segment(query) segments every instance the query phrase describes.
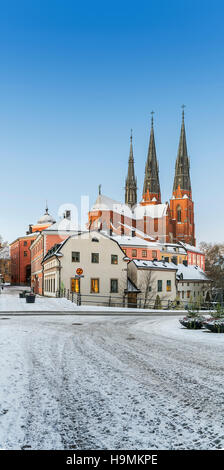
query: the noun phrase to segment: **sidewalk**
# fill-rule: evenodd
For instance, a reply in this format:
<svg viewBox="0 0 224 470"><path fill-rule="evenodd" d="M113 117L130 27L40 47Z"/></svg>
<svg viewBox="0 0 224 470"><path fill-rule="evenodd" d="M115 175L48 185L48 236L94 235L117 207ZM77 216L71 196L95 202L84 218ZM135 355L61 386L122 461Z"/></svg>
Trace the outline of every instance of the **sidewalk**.
<svg viewBox="0 0 224 470"><path fill-rule="evenodd" d="M181 316L186 314L186 310L163 310L124 308L116 307L106 307L87 305L78 306L65 298L52 298L37 296L34 304L30 304L26 303L26 299L19 298L19 294L15 292L14 296L6 291L0 294L0 317L4 314L17 315L47 315L51 314L58 315L68 315L72 314L81 315L136 315L147 316L162 315L166 316L173 315ZM202 314L209 314L209 311L203 311Z"/></svg>

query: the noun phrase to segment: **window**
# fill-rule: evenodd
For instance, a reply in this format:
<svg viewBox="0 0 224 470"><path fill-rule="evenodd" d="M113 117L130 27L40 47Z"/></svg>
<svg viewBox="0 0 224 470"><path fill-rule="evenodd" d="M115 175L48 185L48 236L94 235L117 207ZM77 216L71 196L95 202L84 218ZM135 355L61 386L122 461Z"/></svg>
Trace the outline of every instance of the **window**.
<svg viewBox="0 0 224 470"><path fill-rule="evenodd" d="M147 250L142 250L142 257L147 257Z"/></svg>
<svg viewBox="0 0 224 470"><path fill-rule="evenodd" d="M118 293L118 279L111 279L110 282L110 292L113 293Z"/></svg>
<svg viewBox="0 0 224 470"><path fill-rule="evenodd" d="M27 246L27 241L24 241L24 246Z"/></svg>
<svg viewBox="0 0 224 470"><path fill-rule="evenodd" d="M153 249L152 254L152 258L155 259L157 258L157 251L154 251Z"/></svg>
<svg viewBox="0 0 224 470"><path fill-rule="evenodd" d="M184 291L182 291L182 300L184 297Z"/></svg>
<svg viewBox="0 0 224 470"><path fill-rule="evenodd" d="M24 257L27 257L27 251L24 251Z"/></svg>
<svg viewBox="0 0 224 470"><path fill-rule="evenodd" d="M72 252L72 262L80 262L80 252Z"/></svg>
<svg viewBox="0 0 224 470"><path fill-rule="evenodd" d="M188 290L187 293L187 298L190 298L190 292L192 291Z"/></svg>
<svg viewBox="0 0 224 470"><path fill-rule="evenodd" d="M162 292L162 280L158 280L157 283L158 288L157 286L157 288L158 292Z"/></svg>
<svg viewBox="0 0 224 470"><path fill-rule="evenodd" d="M132 257L137 257L137 251L138 250L134 249L132 251Z"/></svg>
<svg viewBox="0 0 224 470"><path fill-rule="evenodd" d="M154 218L154 232L158 232L158 218Z"/></svg>
<svg viewBox="0 0 224 470"><path fill-rule="evenodd" d="M94 263L99 263L99 253L91 253L91 262Z"/></svg>
<svg viewBox="0 0 224 470"><path fill-rule="evenodd" d="M177 208L177 221L180 222L181 222L181 208L179 205Z"/></svg>
<svg viewBox="0 0 224 470"><path fill-rule="evenodd" d="M76 293L80 293L80 279L76 278L78 279L74 278L71 278L71 291Z"/></svg>
<svg viewBox="0 0 224 470"><path fill-rule="evenodd" d="M111 255L111 264L118 264L118 255Z"/></svg>
<svg viewBox="0 0 224 470"><path fill-rule="evenodd" d="M167 292L170 292L171 290L171 280L167 280L167 287L166 288Z"/></svg>
<svg viewBox="0 0 224 470"><path fill-rule="evenodd" d="M91 293L99 293L99 279L96 279L92 278L91 281Z"/></svg>

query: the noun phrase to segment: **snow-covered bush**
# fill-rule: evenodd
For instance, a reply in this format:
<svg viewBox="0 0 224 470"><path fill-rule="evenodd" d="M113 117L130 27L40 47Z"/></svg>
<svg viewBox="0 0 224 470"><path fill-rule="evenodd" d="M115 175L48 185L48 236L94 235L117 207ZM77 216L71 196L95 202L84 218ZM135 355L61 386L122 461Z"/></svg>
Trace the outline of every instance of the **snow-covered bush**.
<svg viewBox="0 0 224 470"><path fill-rule="evenodd" d="M182 319L179 320L180 324L189 329L201 329L203 326L205 318L202 316L197 315L195 316L187 316Z"/></svg>
<svg viewBox="0 0 224 470"><path fill-rule="evenodd" d="M204 324L205 328L206 328L212 332L217 333L224 333L224 319L212 319L212 320L204 322Z"/></svg>

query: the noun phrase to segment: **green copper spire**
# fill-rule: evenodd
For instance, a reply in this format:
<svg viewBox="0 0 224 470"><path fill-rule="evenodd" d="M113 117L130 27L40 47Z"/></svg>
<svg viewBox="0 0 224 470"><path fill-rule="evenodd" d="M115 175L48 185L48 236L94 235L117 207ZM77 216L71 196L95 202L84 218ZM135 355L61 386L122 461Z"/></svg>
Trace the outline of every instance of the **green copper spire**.
<svg viewBox="0 0 224 470"><path fill-rule="evenodd" d="M137 203L137 180L135 176L134 165L133 151L132 140L132 130L131 128L130 145L129 159L128 166L128 172L126 180L125 189L125 203L131 206L131 207Z"/></svg>
<svg viewBox="0 0 224 470"><path fill-rule="evenodd" d="M190 164L187 149L184 116L184 105L183 105L181 130L178 151L175 168L175 175L174 179L173 192L177 190L179 185L181 190L187 191L191 192L190 169Z"/></svg>
<svg viewBox="0 0 224 470"><path fill-rule="evenodd" d="M155 141L154 132L154 127L153 116L154 112L152 112L151 123L151 128L149 144L148 151L147 159L145 169L145 174L143 190L143 200L147 192L153 196L155 196L160 202L160 190L159 175L159 171L156 153Z"/></svg>

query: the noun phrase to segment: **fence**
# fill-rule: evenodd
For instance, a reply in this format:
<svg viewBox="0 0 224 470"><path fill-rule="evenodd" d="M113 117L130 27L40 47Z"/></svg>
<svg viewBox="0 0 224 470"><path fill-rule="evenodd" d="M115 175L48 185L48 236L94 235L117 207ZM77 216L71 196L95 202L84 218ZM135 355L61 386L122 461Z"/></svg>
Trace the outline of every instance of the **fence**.
<svg viewBox="0 0 224 470"><path fill-rule="evenodd" d="M172 301L164 299L152 298L148 299L138 294L136 302L130 301L128 295L118 296L111 295L89 294L80 294L72 292L68 289L64 289L56 292L56 297L62 297L66 298L77 305L91 305L95 306L133 308L167 310L186 310L190 309L195 310L214 310L218 304L217 302L208 302L204 301L200 303L198 302L190 302L186 300L180 301Z"/></svg>

